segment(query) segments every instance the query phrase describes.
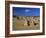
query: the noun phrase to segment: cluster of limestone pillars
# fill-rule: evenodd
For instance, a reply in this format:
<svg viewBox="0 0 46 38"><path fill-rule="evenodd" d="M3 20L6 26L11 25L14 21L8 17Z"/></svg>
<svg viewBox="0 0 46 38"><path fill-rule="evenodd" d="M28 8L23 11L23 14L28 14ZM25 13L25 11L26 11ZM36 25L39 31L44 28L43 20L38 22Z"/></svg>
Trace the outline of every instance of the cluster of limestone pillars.
<svg viewBox="0 0 46 38"><path fill-rule="evenodd" d="M33 18L32 16L31 21L30 20L26 20L25 18L24 22L24 26L31 26L32 25L33 27L34 23L34 18L33 20L34 16Z"/></svg>

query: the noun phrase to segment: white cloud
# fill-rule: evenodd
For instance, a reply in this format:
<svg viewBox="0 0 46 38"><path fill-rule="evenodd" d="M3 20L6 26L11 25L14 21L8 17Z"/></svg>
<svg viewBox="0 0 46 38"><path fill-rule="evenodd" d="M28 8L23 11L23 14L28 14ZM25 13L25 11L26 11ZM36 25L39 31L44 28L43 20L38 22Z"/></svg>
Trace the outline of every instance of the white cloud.
<svg viewBox="0 0 46 38"><path fill-rule="evenodd" d="M28 8L27 10L26 8L25 12L29 12Z"/></svg>

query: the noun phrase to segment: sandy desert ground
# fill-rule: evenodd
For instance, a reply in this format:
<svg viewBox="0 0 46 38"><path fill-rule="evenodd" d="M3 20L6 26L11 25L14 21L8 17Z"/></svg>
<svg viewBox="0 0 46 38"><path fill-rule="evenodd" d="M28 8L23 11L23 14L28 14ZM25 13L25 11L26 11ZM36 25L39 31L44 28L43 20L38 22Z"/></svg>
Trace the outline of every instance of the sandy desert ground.
<svg viewBox="0 0 46 38"><path fill-rule="evenodd" d="M32 17L20 17L19 19L15 17L13 17L13 30L36 30L40 29L40 17L38 16L34 16L32 20ZM27 24L27 23L29 19L29 23L30 25ZM33 21L33 25L32 23ZM27 25L24 25L25 24Z"/></svg>

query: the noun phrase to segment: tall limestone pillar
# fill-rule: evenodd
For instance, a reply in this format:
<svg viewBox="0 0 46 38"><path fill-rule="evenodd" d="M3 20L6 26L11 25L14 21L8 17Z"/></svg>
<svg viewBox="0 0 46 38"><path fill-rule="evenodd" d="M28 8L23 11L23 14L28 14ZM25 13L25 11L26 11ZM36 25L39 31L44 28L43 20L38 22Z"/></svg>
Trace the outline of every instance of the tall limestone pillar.
<svg viewBox="0 0 46 38"><path fill-rule="evenodd" d="M27 21L25 17L23 17L24 21L24 26L27 26Z"/></svg>

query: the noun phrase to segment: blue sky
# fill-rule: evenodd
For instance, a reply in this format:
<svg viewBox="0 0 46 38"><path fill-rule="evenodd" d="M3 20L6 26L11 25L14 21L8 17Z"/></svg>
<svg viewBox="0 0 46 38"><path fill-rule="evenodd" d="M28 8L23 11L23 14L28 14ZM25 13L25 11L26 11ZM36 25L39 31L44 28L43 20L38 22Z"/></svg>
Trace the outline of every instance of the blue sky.
<svg viewBox="0 0 46 38"><path fill-rule="evenodd" d="M13 7L13 16L40 16L40 8L30 8L18 7Z"/></svg>

